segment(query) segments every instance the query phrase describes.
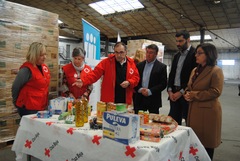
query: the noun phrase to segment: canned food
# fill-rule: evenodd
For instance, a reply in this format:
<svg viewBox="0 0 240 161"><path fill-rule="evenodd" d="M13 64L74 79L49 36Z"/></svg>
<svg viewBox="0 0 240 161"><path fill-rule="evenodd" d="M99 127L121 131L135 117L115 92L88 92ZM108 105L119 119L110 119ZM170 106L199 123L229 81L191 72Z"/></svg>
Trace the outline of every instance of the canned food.
<svg viewBox="0 0 240 161"><path fill-rule="evenodd" d="M106 103L104 102L99 101L98 103L97 101L97 116L98 118L102 118L103 114L103 112L107 110L106 105Z"/></svg>
<svg viewBox="0 0 240 161"><path fill-rule="evenodd" d="M116 109L116 104L115 104L111 102L107 103L107 111L117 110Z"/></svg>
<svg viewBox="0 0 240 161"><path fill-rule="evenodd" d="M119 103L117 104L116 105L116 111L126 112L127 110L127 104Z"/></svg>

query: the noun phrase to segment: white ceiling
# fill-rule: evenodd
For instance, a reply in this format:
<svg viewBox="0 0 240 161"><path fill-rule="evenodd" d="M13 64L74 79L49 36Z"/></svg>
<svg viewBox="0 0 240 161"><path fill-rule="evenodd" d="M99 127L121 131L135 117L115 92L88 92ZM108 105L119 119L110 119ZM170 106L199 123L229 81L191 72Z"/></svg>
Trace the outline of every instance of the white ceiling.
<svg viewBox="0 0 240 161"><path fill-rule="evenodd" d="M64 27L60 28L60 35L63 36L82 38L82 26L81 19L83 18L98 28L101 33L101 39L116 42L118 31L123 41L124 41L142 38L162 42L166 50L177 50L175 43L175 32L184 29L189 31L191 35L200 34L200 29L204 29L206 34L211 35L212 39L211 43L215 44L218 49L221 50L240 52L240 0L221 0L220 4L215 4L213 0L139 0L145 7L145 9L137 11L133 11L122 14L118 14L107 16L102 16L90 7L89 8L88 3L97 2L97 0L8 0L10 1L56 13L59 15L59 19L65 23ZM193 42L192 44L195 46L200 42Z"/></svg>

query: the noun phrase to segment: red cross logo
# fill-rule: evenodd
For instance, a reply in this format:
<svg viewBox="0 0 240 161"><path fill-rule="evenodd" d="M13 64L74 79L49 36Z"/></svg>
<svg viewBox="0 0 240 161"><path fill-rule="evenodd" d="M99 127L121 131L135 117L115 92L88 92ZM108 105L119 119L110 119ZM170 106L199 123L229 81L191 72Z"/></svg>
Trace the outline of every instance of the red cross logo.
<svg viewBox="0 0 240 161"><path fill-rule="evenodd" d="M91 71L87 68L84 69L85 73L89 73Z"/></svg>
<svg viewBox="0 0 240 161"><path fill-rule="evenodd" d="M45 156L51 157L50 156L50 150L45 148Z"/></svg>
<svg viewBox="0 0 240 161"><path fill-rule="evenodd" d="M132 158L136 157L135 156L134 152L136 151L135 147L130 148L132 147L128 146L126 146L126 150L125 155L127 156L131 155Z"/></svg>
<svg viewBox="0 0 240 161"><path fill-rule="evenodd" d="M25 147L30 149L31 147L32 141L26 140Z"/></svg>
<svg viewBox="0 0 240 161"><path fill-rule="evenodd" d="M67 130L67 134L68 133L72 135L73 134L73 130L76 130L72 128L70 128Z"/></svg>
<svg viewBox="0 0 240 161"><path fill-rule="evenodd" d="M134 70L131 68L130 67L129 73L132 74L134 73Z"/></svg>
<svg viewBox="0 0 240 161"><path fill-rule="evenodd" d="M189 151L190 155L191 153L194 157L198 151L197 147L195 150L194 147L191 146Z"/></svg>
<svg viewBox="0 0 240 161"><path fill-rule="evenodd" d="M45 66L43 66L43 70L44 72L48 72L48 68Z"/></svg>
<svg viewBox="0 0 240 161"><path fill-rule="evenodd" d="M99 140L103 137L95 135L94 136L92 140L92 143L96 143L98 146L100 144Z"/></svg>
<svg viewBox="0 0 240 161"><path fill-rule="evenodd" d="M182 157L183 152L181 151L179 157L179 161Z"/></svg>
<svg viewBox="0 0 240 161"><path fill-rule="evenodd" d="M46 125L51 126L51 124L55 123L53 122L46 122Z"/></svg>

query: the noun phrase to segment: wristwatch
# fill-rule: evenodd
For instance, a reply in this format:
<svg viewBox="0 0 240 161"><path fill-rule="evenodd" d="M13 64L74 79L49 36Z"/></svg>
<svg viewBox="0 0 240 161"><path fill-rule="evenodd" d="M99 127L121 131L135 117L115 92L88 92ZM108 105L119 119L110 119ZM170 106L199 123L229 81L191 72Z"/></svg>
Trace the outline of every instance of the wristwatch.
<svg viewBox="0 0 240 161"><path fill-rule="evenodd" d="M183 95L185 91L184 91L182 88L179 92Z"/></svg>

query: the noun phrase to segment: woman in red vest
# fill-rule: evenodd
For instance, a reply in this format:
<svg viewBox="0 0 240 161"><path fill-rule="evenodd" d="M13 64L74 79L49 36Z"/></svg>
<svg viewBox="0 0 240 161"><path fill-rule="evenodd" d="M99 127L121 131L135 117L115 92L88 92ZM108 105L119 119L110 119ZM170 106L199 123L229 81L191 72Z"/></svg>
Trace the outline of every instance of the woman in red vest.
<svg viewBox="0 0 240 161"><path fill-rule="evenodd" d="M78 47L79 48L74 48L72 54L72 62L62 67L63 74L63 78L61 90L63 96L67 97L71 97L75 99L73 100L81 98L83 96L89 99L89 96L93 88L93 86L91 85L82 86L80 89L77 85L73 85L78 79L82 79L84 77L92 70L90 66L86 65L85 62L84 63L86 53L82 48Z"/></svg>
<svg viewBox="0 0 240 161"><path fill-rule="evenodd" d="M50 82L50 72L47 66L44 62L46 58L46 49L44 45L41 43L35 42L30 45L28 52L26 56L26 62L22 64L18 73L13 83L12 88L12 93L13 103L18 110L18 112L20 116L37 113L39 111L45 110L48 104L48 95L49 91L48 90Z"/></svg>

